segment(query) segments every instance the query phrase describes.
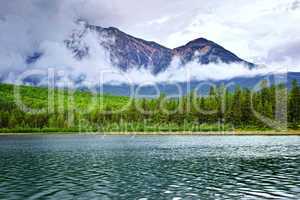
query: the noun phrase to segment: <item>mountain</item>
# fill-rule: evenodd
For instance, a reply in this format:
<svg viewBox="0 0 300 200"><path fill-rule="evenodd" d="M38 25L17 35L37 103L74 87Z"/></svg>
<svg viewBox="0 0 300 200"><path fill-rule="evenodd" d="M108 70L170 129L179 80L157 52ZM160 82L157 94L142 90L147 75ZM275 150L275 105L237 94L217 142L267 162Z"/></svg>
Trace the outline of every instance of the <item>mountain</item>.
<svg viewBox="0 0 300 200"><path fill-rule="evenodd" d="M125 71L133 67L141 68L142 67L149 69L153 74L157 74L167 69L171 62L173 57L176 56L181 60L182 66L192 61L196 61L200 64L206 65L205 64L221 62L228 63L241 63L251 68L255 66L255 65L244 60L217 44L204 38L200 38L192 41L183 46L173 49L165 47L155 42L143 40L144 39L137 38L125 33L114 27L105 28L89 24L81 21L80 23L83 27L83 29L73 33L69 39L65 40L66 47L71 50L76 58L80 60L89 56L91 49L89 45L84 43L83 38L90 33L96 33L99 37L104 39L100 40L99 44L109 52L110 57L110 61L124 71Z"/></svg>
<svg viewBox="0 0 300 200"><path fill-rule="evenodd" d="M219 86L223 85L228 87L229 91L233 91L237 86L250 89L252 91L256 91L259 84L260 86L262 81L267 81L271 85L277 85L281 83L285 85L290 89L293 81L296 80L300 84L300 72L290 72L285 74L277 74L259 75L251 77L246 77L240 76L225 80L211 80L199 81L183 82L179 82L175 84L169 83L159 83L154 86L149 86L139 87L139 85L133 85L133 91L138 92L137 96L141 96L143 97L148 95L153 96L157 95L157 89L162 93L173 97L179 95L180 97L179 91L181 91L181 95L185 95L193 91L197 91L199 94L206 95L208 94L209 90L212 85ZM120 85L116 85L104 84L101 89L102 93L108 94L124 96L132 96L132 85L124 84Z"/></svg>
<svg viewBox="0 0 300 200"><path fill-rule="evenodd" d="M236 55L217 44L204 38L200 38L190 42L183 46L176 48L172 50L173 54L180 57L183 64L185 64L189 62L195 60L199 62L197 63L204 64L205 64L221 62L229 64L232 63L241 63L252 68L252 67L256 66L255 65L244 60L240 58Z"/></svg>
<svg viewBox="0 0 300 200"><path fill-rule="evenodd" d="M225 63L240 63L249 68L253 68L257 66L238 57L238 56L212 41L202 38L195 39L182 46L172 49L163 46L153 41L148 41L134 37L114 27L105 28L89 24L83 21L78 21L78 29L72 31L71 35L64 41L66 48L72 52L74 57L80 61L87 59L91 56L97 56L99 52L94 50L95 47L100 47L106 49L105 53L109 54L110 62L122 70L126 71L132 68L147 68L155 75L159 74L169 67L174 57L179 58L183 66L193 61L203 65L220 62ZM161 92L168 94L176 94L180 88L184 95L197 88L200 84L209 82L218 85L231 83L245 87L251 88L260 82L259 81L265 78L264 75L259 74L255 76L245 76L235 77L231 79L217 80L216 79L199 81L195 80L186 80L173 85L168 83L169 80L159 79L158 87ZM117 84L119 83L108 83L101 85L94 85L96 89L100 88L102 92L118 95L128 95L132 85L135 89L140 85ZM41 75L34 75L23 80L23 84L40 85L45 85L47 77ZM89 78L85 74L81 74L67 77L73 80L76 88L84 90L86 87L82 82ZM44 56L43 52L34 52L26 58L26 64L34 63ZM300 83L300 73L290 73L284 74L286 77L286 84L289 86L294 79ZM142 94L150 94L157 92L149 86L138 89ZM266 77L276 77L283 74L267 74ZM202 93L208 92L208 88L203 88ZM5 78L0 76L0 82L4 82ZM59 80L60 76L56 76L55 81ZM275 80L272 84L276 84ZM214 73L221 73L217 71Z"/></svg>

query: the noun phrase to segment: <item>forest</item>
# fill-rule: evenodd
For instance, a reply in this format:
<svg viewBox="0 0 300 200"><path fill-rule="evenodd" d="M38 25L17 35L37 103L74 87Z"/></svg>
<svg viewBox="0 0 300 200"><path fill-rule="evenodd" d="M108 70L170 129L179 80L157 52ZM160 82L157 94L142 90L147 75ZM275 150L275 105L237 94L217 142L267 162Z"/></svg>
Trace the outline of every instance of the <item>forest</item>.
<svg viewBox="0 0 300 200"><path fill-rule="evenodd" d="M292 87L288 90L284 84L269 86L263 80L259 89L255 91L237 86L234 90L230 91L223 86L211 87L208 94L202 96L193 91L188 95L176 98L171 98L161 93L157 98L139 99L120 96L104 95L83 91L25 86L17 86L6 84L0 84L0 133L23 133L42 132L46 133L57 132L166 132L178 132L188 131L192 132L250 130L275 130L298 129L300 122L300 88L297 82L293 82Z"/></svg>

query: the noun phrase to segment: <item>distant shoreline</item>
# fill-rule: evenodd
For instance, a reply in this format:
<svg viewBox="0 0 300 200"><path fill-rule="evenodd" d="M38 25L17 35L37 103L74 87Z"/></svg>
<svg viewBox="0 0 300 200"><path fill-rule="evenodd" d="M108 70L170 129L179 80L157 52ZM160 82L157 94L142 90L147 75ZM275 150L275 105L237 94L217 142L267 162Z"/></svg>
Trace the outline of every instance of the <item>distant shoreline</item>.
<svg viewBox="0 0 300 200"><path fill-rule="evenodd" d="M97 132L82 132L84 133L76 132L48 132L50 133L44 132L22 133L0 133L0 136L18 136L18 135L22 136L22 135L26 136L26 135L30 136L41 135L41 136L46 135L79 135L86 136L84 135L115 136L300 136L300 131L239 131L217 132L213 131L211 132L107 132L103 133Z"/></svg>

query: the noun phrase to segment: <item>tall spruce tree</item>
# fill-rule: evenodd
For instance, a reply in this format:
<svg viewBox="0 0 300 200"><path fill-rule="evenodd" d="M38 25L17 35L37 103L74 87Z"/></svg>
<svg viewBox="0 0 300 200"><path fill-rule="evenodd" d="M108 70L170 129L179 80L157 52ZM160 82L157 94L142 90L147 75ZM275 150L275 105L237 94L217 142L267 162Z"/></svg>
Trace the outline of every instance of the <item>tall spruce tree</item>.
<svg viewBox="0 0 300 200"><path fill-rule="evenodd" d="M292 86L289 97L288 110L289 110L288 115L289 121L294 127L298 125L300 121L300 89L298 85L297 81L293 81Z"/></svg>
<svg viewBox="0 0 300 200"><path fill-rule="evenodd" d="M240 125L241 123L242 114L241 99L242 92L240 87L238 87L240 86L236 87L233 99L232 109L233 119L233 123L236 125Z"/></svg>

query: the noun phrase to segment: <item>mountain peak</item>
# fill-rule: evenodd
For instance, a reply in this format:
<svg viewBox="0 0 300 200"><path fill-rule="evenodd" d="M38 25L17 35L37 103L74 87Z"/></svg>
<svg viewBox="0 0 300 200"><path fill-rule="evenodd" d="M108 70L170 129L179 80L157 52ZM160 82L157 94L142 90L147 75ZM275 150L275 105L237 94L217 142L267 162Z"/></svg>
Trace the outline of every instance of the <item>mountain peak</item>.
<svg viewBox="0 0 300 200"><path fill-rule="evenodd" d="M113 31L123 32L122 31L115 27L108 27L104 29L110 30Z"/></svg>
<svg viewBox="0 0 300 200"><path fill-rule="evenodd" d="M233 63L241 63L251 68L255 66L255 65L244 60L240 58L236 55L228 50L217 44L216 43L205 38L200 37L189 42L185 45L173 49L174 55L178 56L180 57L183 64L186 64L191 61L196 61L201 64L218 63L224 63L228 64Z"/></svg>
<svg viewBox="0 0 300 200"><path fill-rule="evenodd" d="M196 44L202 44L213 43L205 38L201 37L196 39L195 39L187 43L185 46Z"/></svg>

